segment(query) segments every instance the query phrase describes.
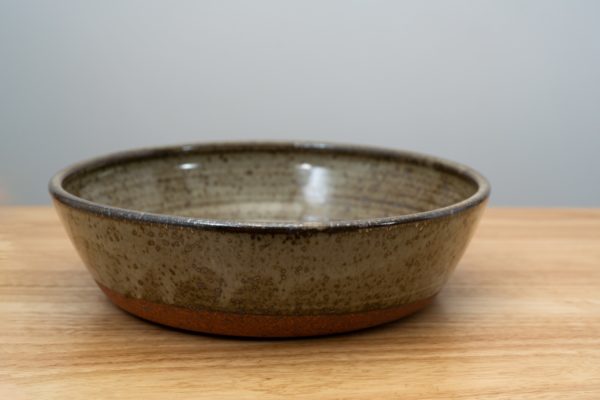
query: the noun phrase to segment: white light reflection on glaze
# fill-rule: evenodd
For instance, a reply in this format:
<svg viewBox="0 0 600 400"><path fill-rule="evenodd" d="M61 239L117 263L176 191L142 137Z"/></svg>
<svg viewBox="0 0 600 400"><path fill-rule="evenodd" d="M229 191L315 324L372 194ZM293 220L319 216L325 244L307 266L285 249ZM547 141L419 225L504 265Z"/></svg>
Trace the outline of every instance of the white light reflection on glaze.
<svg viewBox="0 0 600 400"><path fill-rule="evenodd" d="M191 170L196 169L201 165L198 163L184 163L177 166L182 170Z"/></svg>
<svg viewBox="0 0 600 400"><path fill-rule="evenodd" d="M327 168L312 165L307 163L303 163L297 166L299 174L301 175L300 181L304 183L302 190L303 197L306 203L312 205L321 205L327 203L329 192L329 172Z"/></svg>

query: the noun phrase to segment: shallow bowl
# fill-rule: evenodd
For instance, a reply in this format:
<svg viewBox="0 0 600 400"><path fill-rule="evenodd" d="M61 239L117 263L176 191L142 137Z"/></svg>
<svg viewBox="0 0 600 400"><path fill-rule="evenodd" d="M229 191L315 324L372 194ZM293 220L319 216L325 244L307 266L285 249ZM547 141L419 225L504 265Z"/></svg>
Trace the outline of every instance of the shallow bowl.
<svg viewBox="0 0 600 400"><path fill-rule="evenodd" d="M414 153L352 146L312 143L218 143L127 151L78 164L56 174L50 182L50 191L63 224L80 255L98 285L116 305L137 316L169 326L215 334L264 337L312 336L355 330L395 320L427 306L442 288L467 246L489 196L489 184L479 173L460 164Z"/></svg>

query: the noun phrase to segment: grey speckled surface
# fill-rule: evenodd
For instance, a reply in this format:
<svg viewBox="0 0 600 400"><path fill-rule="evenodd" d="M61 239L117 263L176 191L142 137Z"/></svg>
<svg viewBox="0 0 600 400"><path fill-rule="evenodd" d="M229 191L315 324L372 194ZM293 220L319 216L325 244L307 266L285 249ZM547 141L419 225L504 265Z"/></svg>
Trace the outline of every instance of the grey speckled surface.
<svg viewBox="0 0 600 400"><path fill-rule="evenodd" d="M304 225L315 229L206 229L202 226L182 225L104 215L64 204L60 198L55 204L71 238L93 276L101 284L128 297L192 309L268 315L310 315L339 314L388 308L421 300L435 295L447 280L466 247L485 204L484 197L470 206L448 212L444 215L413 221L369 226L367 218L393 218L407 213L428 211L449 206L474 195L478 188L472 179L451 169L445 169L425 158L417 161L400 155L341 152L335 150L256 147L249 145L246 150L195 151L146 159L114 162L66 177L64 187L71 193L101 204L144 211L269 226L278 222ZM356 225L340 229L326 228L337 221L357 221Z"/></svg>

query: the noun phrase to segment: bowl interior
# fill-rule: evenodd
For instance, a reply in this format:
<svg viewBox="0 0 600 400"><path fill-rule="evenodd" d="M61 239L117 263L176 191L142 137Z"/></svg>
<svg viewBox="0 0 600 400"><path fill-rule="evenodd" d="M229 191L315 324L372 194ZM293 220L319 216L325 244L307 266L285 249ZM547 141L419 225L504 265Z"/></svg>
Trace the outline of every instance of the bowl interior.
<svg viewBox="0 0 600 400"><path fill-rule="evenodd" d="M455 169L431 160L400 153L394 155L326 149L284 148L268 149L259 147L200 149L187 151L146 154L142 156L115 158L80 169L68 175L63 183L63 188L74 195L99 204L153 213L210 219L262 222L267 221L322 222L390 217L442 208L461 201L473 195L478 189L477 181Z"/></svg>

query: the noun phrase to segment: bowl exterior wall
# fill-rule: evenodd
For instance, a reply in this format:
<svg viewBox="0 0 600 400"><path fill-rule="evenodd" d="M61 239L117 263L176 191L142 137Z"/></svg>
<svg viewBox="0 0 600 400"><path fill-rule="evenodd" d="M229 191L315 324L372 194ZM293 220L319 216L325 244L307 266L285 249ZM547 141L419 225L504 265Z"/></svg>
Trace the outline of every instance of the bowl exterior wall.
<svg viewBox="0 0 600 400"><path fill-rule="evenodd" d="M78 209L55 200L55 206L68 234L92 276L101 286L125 298L191 310L252 315L287 316L318 316L366 312L393 308L422 301L436 295L447 281L466 248L485 206L485 202L451 215L417 222L367 228L336 230L243 231L151 223L144 221L106 216Z"/></svg>

